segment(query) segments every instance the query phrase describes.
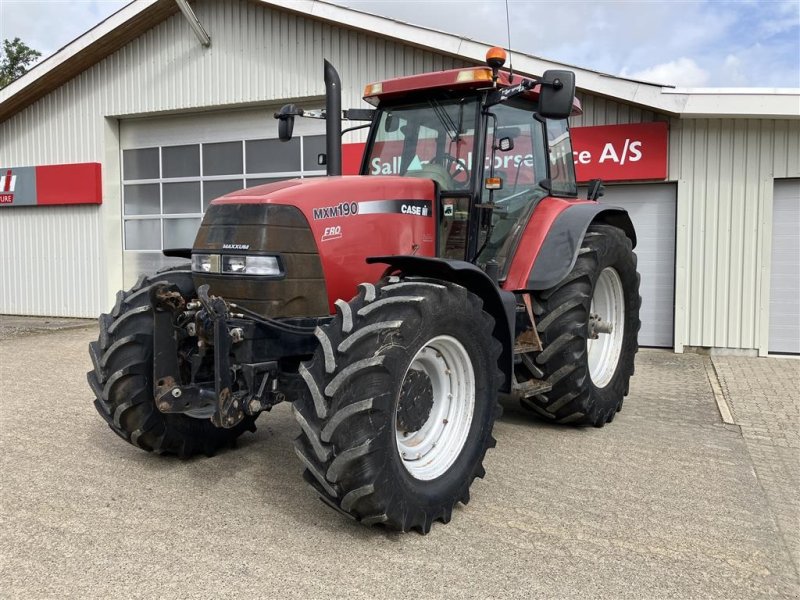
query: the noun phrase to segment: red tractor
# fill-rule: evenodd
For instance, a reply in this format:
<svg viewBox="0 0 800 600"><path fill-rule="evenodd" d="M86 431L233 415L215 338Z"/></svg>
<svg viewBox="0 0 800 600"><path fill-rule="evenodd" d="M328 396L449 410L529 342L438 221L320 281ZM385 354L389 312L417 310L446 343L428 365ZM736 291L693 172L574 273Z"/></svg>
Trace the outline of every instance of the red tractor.
<svg viewBox="0 0 800 600"><path fill-rule="evenodd" d="M455 503L468 503L472 481L482 475L485 451L496 444L491 429L500 412L499 393L515 397L536 416L555 423L603 426L620 410L634 369L640 302L633 227L625 210L596 203L600 182L592 182L587 200L578 199L567 117L581 113L571 71L548 71L534 80L503 71L504 51L492 48L485 66L397 78L366 86L365 99L376 109L341 111L339 76L326 60L326 111L310 112L288 105L277 114L281 139L290 139L295 116L326 117L327 153L319 157L330 177L277 182L233 193L211 202L192 248L164 252L192 260L188 266L141 277L132 290L119 292L112 313L101 315L99 339L89 345L94 368L88 375L97 410L120 437L145 450L187 456L212 453L254 427L258 414L288 400L301 431L294 445L308 481L324 503L364 524L427 533L434 521L449 522ZM341 177L341 117L368 121L369 134L359 176Z"/></svg>

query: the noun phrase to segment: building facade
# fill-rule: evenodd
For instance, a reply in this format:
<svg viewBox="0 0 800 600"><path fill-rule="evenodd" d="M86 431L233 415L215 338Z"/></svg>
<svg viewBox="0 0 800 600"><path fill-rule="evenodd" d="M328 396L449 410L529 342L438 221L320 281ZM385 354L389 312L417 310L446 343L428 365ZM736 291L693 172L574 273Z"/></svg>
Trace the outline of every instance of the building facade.
<svg viewBox="0 0 800 600"><path fill-rule="evenodd" d="M366 106L360 98L365 83L403 75L481 64L488 45L317 1L297 2L288 7L266 0L197 0L191 6L211 45L201 43L189 20L172 0L137 0L0 92L0 173L25 173L19 168L99 163L100 203L43 203L45 179L39 180L39 205L0 205L0 313L92 317L110 308L117 290L132 284L140 273L168 263L161 248L190 245L206 205L215 196L276 178L322 176L315 156L324 149L324 126L321 121L297 120L295 139L289 145L279 142L273 112L286 101L319 108L323 101L322 63L327 57L342 74L344 107ZM642 344L667 348L707 347L759 353L800 351L800 90L684 90L617 78L570 66L575 72L584 114L571 120L575 132L593 139L602 134L620 143L603 142L585 157L609 176L604 201L628 208L640 239L637 251L642 279ZM663 155L663 169L656 175L622 168L643 125L656 123L665 130L663 145L646 151ZM515 52L515 70L532 75L565 66ZM354 132L345 141L354 144L364 139Z"/></svg>

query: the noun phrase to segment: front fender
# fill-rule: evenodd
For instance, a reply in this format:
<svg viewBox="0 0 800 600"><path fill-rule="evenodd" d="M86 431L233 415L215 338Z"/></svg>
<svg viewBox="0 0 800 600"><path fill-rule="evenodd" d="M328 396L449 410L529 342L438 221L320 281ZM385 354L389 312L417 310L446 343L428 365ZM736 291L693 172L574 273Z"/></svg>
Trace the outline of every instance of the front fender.
<svg viewBox="0 0 800 600"><path fill-rule="evenodd" d="M532 215L512 263L509 276L504 283L504 289L512 291L523 290L543 290L555 286L570 272L576 262L581 243L588 228L594 222L606 223L621 228L636 247L635 230L627 212L622 208L585 201L581 202L556 201L546 205L543 201ZM540 207L544 210L541 216L537 214Z"/></svg>
<svg viewBox="0 0 800 600"><path fill-rule="evenodd" d="M516 303L514 294L500 289L485 272L475 265L464 261L414 256L378 256L366 258L366 262L371 264L378 263L387 264L393 270L398 270L405 274L439 279L459 284L482 298L484 308L495 320L493 336L503 345L499 365L504 377L504 383L500 390L506 393L510 393L511 377L513 362L513 349Z"/></svg>

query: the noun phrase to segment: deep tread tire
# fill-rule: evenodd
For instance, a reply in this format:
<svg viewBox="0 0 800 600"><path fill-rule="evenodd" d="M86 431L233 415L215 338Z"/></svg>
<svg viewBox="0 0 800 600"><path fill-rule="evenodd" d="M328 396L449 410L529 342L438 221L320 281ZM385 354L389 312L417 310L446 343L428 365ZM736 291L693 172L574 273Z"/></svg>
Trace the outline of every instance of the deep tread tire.
<svg viewBox="0 0 800 600"><path fill-rule="evenodd" d="M472 480L485 474L482 463L486 450L496 444L490 432L500 411L496 393L503 379L497 365L501 346L492 336L493 318L482 310L482 300L461 286L439 281L394 277L376 284L361 284L359 294L348 303L338 302L336 318L317 333L328 341L321 343L312 360L299 369L310 390L295 403L294 412L302 431L294 444L296 452L306 468L304 477L327 505L367 526L380 524L391 530L429 532L433 521L449 522L456 502L468 503ZM402 462L396 445L395 422L401 384L414 355L430 340L439 335L453 336L465 347L475 374L475 408L467 439L454 463L441 476L425 482L412 476Z"/></svg>
<svg viewBox="0 0 800 600"><path fill-rule="evenodd" d="M639 312L641 301L639 293L639 275L636 269L637 262L630 239L619 228L602 224L589 226L573 270L555 287L533 294L533 308L543 349L534 359L542 369L546 380L553 386L551 391L522 401L523 406L548 421L583 426L591 425L601 427L612 420L621 407L629 388L629 381L634 372L634 358L638 350ZM623 341L616 369L609 383L601 388L595 386L589 374L587 346L590 305L598 277L605 267L613 267L619 275L622 283L625 311Z"/></svg>
<svg viewBox="0 0 800 600"><path fill-rule="evenodd" d="M216 428L209 419L197 419L179 414L164 414L157 410L153 396L153 318L149 300L149 291L152 286L163 283L177 285L184 297L194 297L194 287L190 270L183 268L164 270L151 277L142 276L131 290L118 292L116 303L110 314L104 314L99 317L100 334L97 341L90 343L89 350L94 369L87 373L88 382L95 395L94 405L113 431L126 441L144 450L177 455L184 459L199 453L211 456L221 447L230 446L245 431L255 431L254 417L247 417L233 429Z"/></svg>

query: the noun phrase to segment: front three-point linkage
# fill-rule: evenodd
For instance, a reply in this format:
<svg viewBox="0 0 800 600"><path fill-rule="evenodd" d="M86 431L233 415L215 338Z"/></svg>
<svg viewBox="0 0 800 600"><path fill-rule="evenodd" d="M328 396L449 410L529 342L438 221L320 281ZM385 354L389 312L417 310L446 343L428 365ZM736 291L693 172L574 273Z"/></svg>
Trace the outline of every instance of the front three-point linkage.
<svg viewBox="0 0 800 600"><path fill-rule="evenodd" d="M198 300L186 302L179 292L165 285L156 287L150 294L155 323L153 342L155 397L157 409L163 413L181 413L200 418L210 418L216 427L231 428L241 422L250 407L244 405L243 398L246 392L235 392L230 359L232 344L242 341L244 331L237 327L229 327L230 313L224 299L209 295L209 285L202 286L197 290ZM213 357L213 390L208 382L197 382L197 378L210 351ZM188 383L182 383L187 370L190 374ZM191 352L187 352L187 338L193 347Z"/></svg>

